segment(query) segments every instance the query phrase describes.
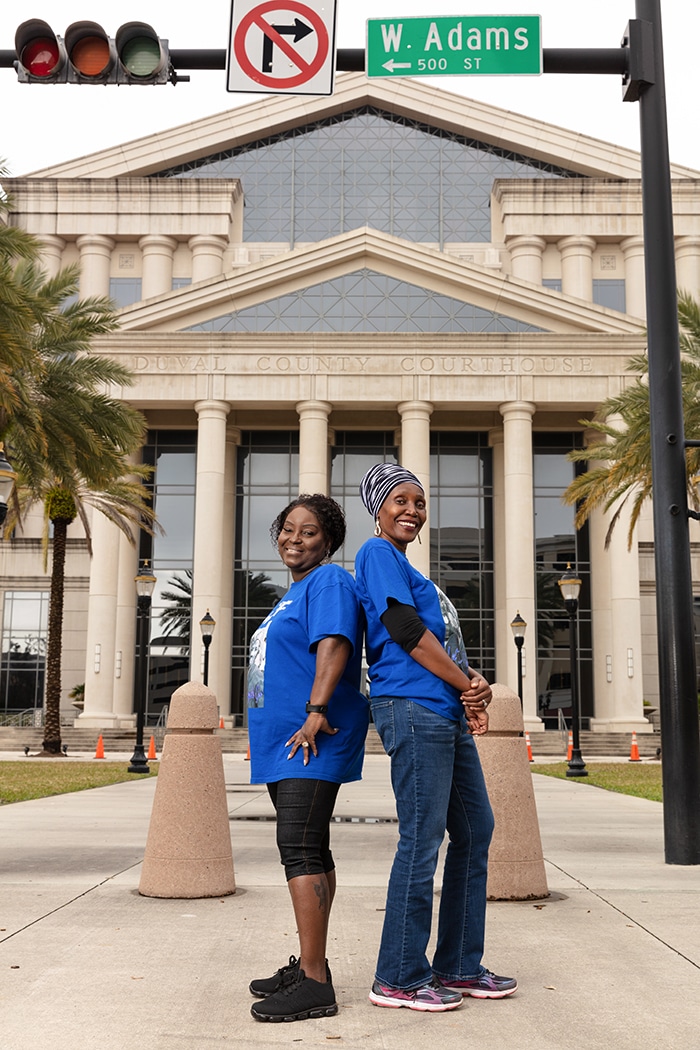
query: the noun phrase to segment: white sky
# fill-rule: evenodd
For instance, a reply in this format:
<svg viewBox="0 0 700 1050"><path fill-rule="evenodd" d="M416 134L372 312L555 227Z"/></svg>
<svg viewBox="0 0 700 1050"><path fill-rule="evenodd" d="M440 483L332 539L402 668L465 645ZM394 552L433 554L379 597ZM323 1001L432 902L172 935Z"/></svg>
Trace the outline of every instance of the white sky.
<svg viewBox="0 0 700 1050"><path fill-rule="evenodd" d="M225 72L190 71L191 83L153 87L46 86L17 84L14 69L0 69L1 112L0 125L0 155L13 175L20 175L246 103L257 96L226 93ZM630 148L639 149L639 105L622 102L619 76L548 75L541 77L427 77L436 86ZM338 0L337 47L364 47L366 18L433 15L541 14L544 47L618 47L628 20L635 17L634 0L537 0L529 5L510 0L444 0L437 6L434 0ZM135 19L147 22L174 48L227 48L231 7L229 0L198 0L194 3L153 0L115 4L113 0L30 0L17 6L6 0L0 11L0 49L13 49L15 28L30 16L44 19L62 36L70 23L84 18L99 22L112 37L121 23ZM700 124L695 50L700 36L700 3L696 0L662 0L670 160L700 170Z"/></svg>

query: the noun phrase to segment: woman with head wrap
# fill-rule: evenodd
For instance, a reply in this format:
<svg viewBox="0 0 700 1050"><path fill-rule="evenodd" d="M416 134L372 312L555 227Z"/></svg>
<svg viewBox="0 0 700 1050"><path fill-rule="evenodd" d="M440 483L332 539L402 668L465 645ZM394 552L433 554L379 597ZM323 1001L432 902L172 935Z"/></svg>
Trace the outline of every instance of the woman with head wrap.
<svg viewBox="0 0 700 1050"><path fill-rule="evenodd" d="M375 520L375 535L362 546L356 558L356 583L367 620L366 650L371 683L370 698L374 722L391 761L391 773L399 823L399 841L390 876L382 937L370 1002L380 1006L438 1012L459 1007L463 996L500 999L516 991L517 981L491 973L482 964L486 902L487 856L493 828L493 817L473 736L487 732L491 689L485 679L469 666L456 610L448 598L407 560L407 546L417 538L426 520L426 496L418 478L403 467L386 463L372 466L362 480L359 494ZM445 832L449 838L443 875L436 948L431 963L425 955L431 931L434 873Z"/></svg>

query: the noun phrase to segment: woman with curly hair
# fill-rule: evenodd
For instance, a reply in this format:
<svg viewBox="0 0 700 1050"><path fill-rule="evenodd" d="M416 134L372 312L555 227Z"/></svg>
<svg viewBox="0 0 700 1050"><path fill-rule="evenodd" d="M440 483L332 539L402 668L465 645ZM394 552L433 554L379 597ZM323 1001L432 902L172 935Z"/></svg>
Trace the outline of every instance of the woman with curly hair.
<svg viewBox="0 0 700 1050"><path fill-rule="evenodd" d="M351 573L328 561L345 540L345 519L341 507L326 495L301 495L280 513L271 526L271 537L293 580L291 587L262 623L251 639L248 684L249 730L252 783L266 783L277 815L277 842L290 893L299 936L300 953L269 978L251 981L250 992L259 999L250 1010L259 1021L293 1021L334 1015L338 1009L326 956L328 921L336 885L334 863L330 848L330 822L340 784L360 779L369 717L368 704L360 689L363 621Z"/></svg>

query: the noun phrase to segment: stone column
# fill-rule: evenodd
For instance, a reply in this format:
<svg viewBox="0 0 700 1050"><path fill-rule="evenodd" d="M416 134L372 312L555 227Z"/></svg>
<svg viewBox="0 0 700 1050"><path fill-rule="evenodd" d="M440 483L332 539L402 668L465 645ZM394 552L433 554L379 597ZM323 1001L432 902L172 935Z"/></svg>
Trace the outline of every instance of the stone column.
<svg viewBox="0 0 700 1050"><path fill-rule="evenodd" d="M110 280L111 256L116 243L109 237L98 235L82 235L77 238L76 243L80 253L80 281L79 294L81 299L91 296L109 296Z"/></svg>
<svg viewBox="0 0 700 1050"><path fill-rule="evenodd" d="M645 718L643 712L642 635L639 562L636 535L631 550L627 546L631 511L623 507L606 548L605 543L611 515L600 510L594 511L589 520L591 561L592 612L595 707L590 729L600 732L653 732L653 727ZM600 434L593 431L588 440L600 441ZM591 462L589 469L594 469L599 463ZM620 423L613 416L609 422Z"/></svg>
<svg viewBox="0 0 700 1050"><path fill-rule="evenodd" d="M142 300L168 293L172 290L173 260L174 253L177 247L177 241L173 238L161 235L146 235L138 241L142 256Z"/></svg>
<svg viewBox="0 0 700 1050"><path fill-rule="evenodd" d="M434 407L430 402L417 400L398 403L397 407L401 420L401 464L416 474L423 486L427 498L428 516L421 534L421 544L416 540L408 546L409 561L424 575L430 576L430 544L429 540L430 518L430 418Z"/></svg>
<svg viewBox="0 0 700 1050"><path fill-rule="evenodd" d="M188 243L192 253L192 284L221 274L223 270L223 259L226 243L222 237L211 235L195 235L189 239Z"/></svg>
<svg viewBox="0 0 700 1050"><path fill-rule="evenodd" d="M691 236L681 236L676 239L676 251L677 285L680 291L688 292L696 298L700 297L700 238Z"/></svg>
<svg viewBox="0 0 700 1050"><path fill-rule="evenodd" d="M113 711L120 725L135 725L136 717L134 706L134 686L136 631L136 589L134 579L138 572L138 554L137 547L131 544L121 531L119 537L119 564L117 582L117 599L115 637L115 673Z"/></svg>
<svg viewBox="0 0 700 1050"><path fill-rule="evenodd" d="M557 243L561 256L562 276L562 292L567 295L589 301L593 300L592 267L592 256L596 246L596 241L590 237L582 236L570 236L560 239Z"/></svg>
<svg viewBox="0 0 700 1050"><path fill-rule="evenodd" d="M620 246L624 256L625 264L625 278L626 312L634 317L646 318L645 260L644 255L644 240L642 236L631 236L621 241Z"/></svg>
<svg viewBox="0 0 700 1050"><path fill-rule="evenodd" d="M543 274L543 253L546 247L546 242L543 238L536 236L521 235L507 239L506 247L510 254L512 276L540 285L542 284Z"/></svg>
<svg viewBox="0 0 700 1050"><path fill-rule="evenodd" d="M534 558L534 522L532 424L536 406L530 402L516 401L498 406L504 421L503 483L504 489L504 526L505 530L503 572L505 583L505 621L508 626L518 611L528 625L523 653L527 673L523 677L523 705L525 728L532 732L544 729L537 713L536 636ZM506 647L507 683L517 688L517 650L511 638ZM501 632L505 636L506 628L505 624ZM499 634L499 649L503 643Z"/></svg>
<svg viewBox="0 0 700 1050"><path fill-rule="evenodd" d="M41 256L41 260L44 271L47 277L54 277L61 268L62 260L62 256L66 243L62 238L54 235L44 235L40 238L42 247Z"/></svg>
<svg viewBox="0 0 700 1050"><path fill-rule="evenodd" d="M333 406L329 403L317 399L297 403L296 408L300 420L299 441L299 492L310 494L317 493L328 494L329 442L328 419Z"/></svg>
<svg viewBox="0 0 700 1050"><path fill-rule="evenodd" d="M218 626L221 619L222 599L225 588L230 589L232 581L222 579L222 565L224 553L226 422L230 407L227 401L203 400L194 404L198 419L194 546L190 667L190 678L195 682L202 678L202 646L199 622L208 609ZM210 650L209 685L217 695L224 694L229 688L230 675L224 683L220 681L221 661L214 653L214 647L220 644L215 632Z"/></svg>
<svg viewBox="0 0 700 1050"><path fill-rule="evenodd" d="M233 633L232 628L234 555L235 547L235 492L238 448L241 442L241 431L236 427L228 426L226 432L226 441L224 475L224 507L222 533L222 554L220 574L222 583L220 607L220 617L210 652L210 666L216 660L220 685L218 697L221 715L226 718L230 716L232 707L231 690L231 669Z"/></svg>
<svg viewBox="0 0 700 1050"><path fill-rule="evenodd" d="M101 513L94 512L91 529L93 554L91 564L88 605L88 620L86 644L85 695L84 708L77 724L102 728L116 726L117 720L114 709L114 697L118 577L119 571L120 530Z"/></svg>

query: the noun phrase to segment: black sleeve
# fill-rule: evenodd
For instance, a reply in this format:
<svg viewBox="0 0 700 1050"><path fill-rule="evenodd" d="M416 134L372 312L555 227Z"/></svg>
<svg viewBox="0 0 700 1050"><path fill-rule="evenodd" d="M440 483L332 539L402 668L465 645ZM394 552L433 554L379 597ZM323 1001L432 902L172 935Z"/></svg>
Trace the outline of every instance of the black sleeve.
<svg viewBox="0 0 700 1050"><path fill-rule="evenodd" d="M401 646L405 652L410 653L417 645L427 629L413 606L399 603L394 600L390 599L388 608L381 617L381 621L393 641Z"/></svg>

